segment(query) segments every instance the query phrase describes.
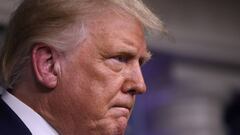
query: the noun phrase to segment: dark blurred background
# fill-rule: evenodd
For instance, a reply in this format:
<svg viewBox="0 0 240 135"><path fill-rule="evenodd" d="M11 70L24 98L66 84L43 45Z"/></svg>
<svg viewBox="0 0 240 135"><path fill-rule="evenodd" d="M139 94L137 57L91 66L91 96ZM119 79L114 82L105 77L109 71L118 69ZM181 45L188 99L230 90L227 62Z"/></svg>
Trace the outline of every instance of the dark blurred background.
<svg viewBox="0 0 240 135"><path fill-rule="evenodd" d="M170 38L165 38L155 35L148 37L148 43L153 53L153 59L143 67L143 72L148 88L147 94L138 97L133 114L130 120L127 135L240 135L240 2L236 0L203 0L199 1L187 0L145 0L146 2L160 18L164 21L167 28L169 30ZM19 0L0 0L0 44L5 32L9 16L16 7Z"/></svg>

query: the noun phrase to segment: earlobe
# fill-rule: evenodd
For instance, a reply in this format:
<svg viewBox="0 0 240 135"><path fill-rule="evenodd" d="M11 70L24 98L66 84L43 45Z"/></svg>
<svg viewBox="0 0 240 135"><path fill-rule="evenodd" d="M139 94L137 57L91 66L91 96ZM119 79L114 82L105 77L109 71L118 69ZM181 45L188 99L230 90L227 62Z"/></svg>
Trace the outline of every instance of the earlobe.
<svg viewBox="0 0 240 135"><path fill-rule="evenodd" d="M41 43L39 43L35 45L32 50L32 63L35 75L36 80L42 85L47 88L51 89L55 88L57 84L57 80L58 74L55 67L56 67L57 63L56 57L56 51L51 48L45 44Z"/></svg>

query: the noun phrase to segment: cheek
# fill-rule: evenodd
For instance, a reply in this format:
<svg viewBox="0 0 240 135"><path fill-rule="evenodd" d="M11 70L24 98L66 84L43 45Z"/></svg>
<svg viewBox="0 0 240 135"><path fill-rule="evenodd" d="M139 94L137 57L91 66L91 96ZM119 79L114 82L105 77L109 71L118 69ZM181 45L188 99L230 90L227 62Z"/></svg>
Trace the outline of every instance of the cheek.
<svg viewBox="0 0 240 135"><path fill-rule="evenodd" d="M99 67L97 72L95 72L95 79L91 81L90 85L89 90L93 97L98 97L98 102L104 102L103 104L107 105L117 94L121 91L122 85L124 81L123 77L119 74L121 73L115 73L110 71L105 68L101 70Z"/></svg>
<svg viewBox="0 0 240 135"><path fill-rule="evenodd" d="M109 106L109 102L114 98L121 89L124 80L120 72L114 72L107 67L103 64L97 64L95 65L91 63L90 62L91 66L85 63L85 66L80 67L75 64L74 66L69 67L64 76L69 76L64 79L65 89L72 93L69 97L74 97L71 102L75 102L80 104L74 104L76 103L71 104L76 106L74 107L85 106L84 110L90 110L94 112L92 113L99 113L99 114L103 113L107 110ZM78 69L79 70L74 70L74 69Z"/></svg>

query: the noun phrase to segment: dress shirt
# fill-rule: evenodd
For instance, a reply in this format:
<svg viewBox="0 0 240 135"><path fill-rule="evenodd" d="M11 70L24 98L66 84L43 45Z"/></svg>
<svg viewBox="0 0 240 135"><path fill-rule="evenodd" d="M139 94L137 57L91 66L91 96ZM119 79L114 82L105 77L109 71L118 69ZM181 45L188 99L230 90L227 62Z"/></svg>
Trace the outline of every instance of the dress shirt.
<svg viewBox="0 0 240 135"><path fill-rule="evenodd" d="M54 128L47 122L41 116L28 106L11 94L5 90L3 90L2 93L2 98L5 103L14 111L27 127L31 132L34 135L58 135L58 134Z"/></svg>

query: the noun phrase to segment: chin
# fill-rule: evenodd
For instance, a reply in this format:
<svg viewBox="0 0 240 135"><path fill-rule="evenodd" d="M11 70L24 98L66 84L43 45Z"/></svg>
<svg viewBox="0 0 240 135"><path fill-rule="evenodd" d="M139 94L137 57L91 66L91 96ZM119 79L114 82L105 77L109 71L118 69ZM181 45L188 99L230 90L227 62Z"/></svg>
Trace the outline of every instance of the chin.
<svg viewBox="0 0 240 135"><path fill-rule="evenodd" d="M96 132L99 135L99 134L102 135L124 135L127 125L128 119L124 117L120 117L116 119L105 119L103 123L103 120L100 125L98 125Z"/></svg>
<svg viewBox="0 0 240 135"><path fill-rule="evenodd" d="M125 131L126 128L118 127L114 127L114 128L107 130L110 131L109 134L107 134L108 135L124 135ZM104 134L105 135L106 135L106 134Z"/></svg>
<svg viewBox="0 0 240 135"><path fill-rule="evenodd" d="M125 131L127 127L128 118L127 120L125 117L121 117L120 119L119 117L116 124L112 124L116 126L112 127L111 132L112 130L112 133L108 135L124 135Z"/></svg>

